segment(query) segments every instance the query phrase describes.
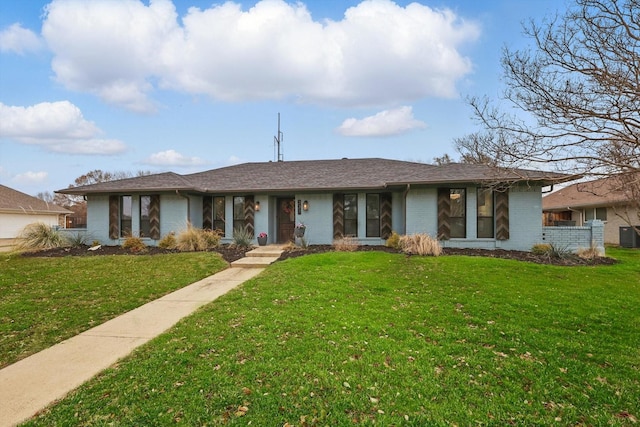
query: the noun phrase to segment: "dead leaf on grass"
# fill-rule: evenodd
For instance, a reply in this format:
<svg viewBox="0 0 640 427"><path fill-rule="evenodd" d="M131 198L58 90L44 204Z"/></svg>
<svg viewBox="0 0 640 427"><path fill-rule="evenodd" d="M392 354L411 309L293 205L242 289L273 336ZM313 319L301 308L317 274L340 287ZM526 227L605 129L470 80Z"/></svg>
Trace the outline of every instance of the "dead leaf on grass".
<svg viewBox="0 0 640 427"><path fill-rule="evenodd" d="M631 414L626 411L623 411L615 415L617 418L626 419L635 424L637 422L637 418Z"/></svg>

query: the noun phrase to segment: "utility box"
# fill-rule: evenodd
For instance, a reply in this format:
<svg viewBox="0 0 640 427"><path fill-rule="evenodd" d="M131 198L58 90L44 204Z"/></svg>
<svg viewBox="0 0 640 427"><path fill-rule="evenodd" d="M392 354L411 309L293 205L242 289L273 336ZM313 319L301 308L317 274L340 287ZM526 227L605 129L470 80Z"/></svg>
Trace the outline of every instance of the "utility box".
<svg viewBox="0 0 640 427"><path fill-rule="evenodd" d="M621 226L619 230L620 246L627 248L640 248L640 235L633 227L629 226ZM636 226L635 228L640 230L640 226Z"/></svg>

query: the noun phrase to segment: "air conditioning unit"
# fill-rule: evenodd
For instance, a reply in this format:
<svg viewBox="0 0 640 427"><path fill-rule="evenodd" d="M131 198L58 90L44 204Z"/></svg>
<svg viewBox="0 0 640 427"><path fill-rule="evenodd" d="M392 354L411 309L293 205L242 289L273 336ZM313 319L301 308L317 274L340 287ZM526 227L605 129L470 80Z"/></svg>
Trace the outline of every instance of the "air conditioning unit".
<svg viewBox="0 0 640 427"><path fill-rule="evenodd" d="M630 248L640 248L640 235L633 227L629 226L621 226L619 229L620 245L621 247ZM640 230L640 226L635 226L636 229Z"/></svg>

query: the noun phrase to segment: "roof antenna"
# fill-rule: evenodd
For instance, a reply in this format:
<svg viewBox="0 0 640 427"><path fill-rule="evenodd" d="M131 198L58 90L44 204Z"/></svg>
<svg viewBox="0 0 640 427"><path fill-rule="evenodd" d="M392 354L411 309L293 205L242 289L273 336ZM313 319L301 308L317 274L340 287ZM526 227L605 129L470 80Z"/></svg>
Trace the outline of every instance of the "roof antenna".
<svg viewBox="0 0 640 427"><path fill-rule="evenodd" d="M274 150L275 152L277 146L277 154L276 161L278 162L282 162L283 160L283 155L281 151L281 143L283 140L283 134L280 130L280 113L278 113L278 129L277 136L274 136Z"/></svg>

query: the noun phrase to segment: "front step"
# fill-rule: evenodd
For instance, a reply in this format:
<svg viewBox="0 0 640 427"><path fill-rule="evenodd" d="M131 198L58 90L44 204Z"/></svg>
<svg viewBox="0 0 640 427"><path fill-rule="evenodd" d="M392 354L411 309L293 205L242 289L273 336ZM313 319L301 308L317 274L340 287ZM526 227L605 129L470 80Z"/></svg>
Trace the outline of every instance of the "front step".
<svg viewBox="0 0 640 427"><path fill-rule="evenodd" d="M232 262L231 267L250 268L265 268L278 259L279 257L253 256L249 256Z"/></svg>
<svg viewBox="0 0 640 427"><path fill-rule="evenodd" d="M245 256L250 257L279 257L283 251L280 247L276 246L262 246L264 247L259 247L250 251L245 254Z"/></svg>
<svg viewBox="0 0 640 427"><path fill-rule="evenodd" d="M260 246L246 253L244 258L242 258L231 263L231 267L248 268L265 268L279 258L283 251L282 247L277 245L270 245L268 246Z"/></svg>

